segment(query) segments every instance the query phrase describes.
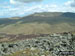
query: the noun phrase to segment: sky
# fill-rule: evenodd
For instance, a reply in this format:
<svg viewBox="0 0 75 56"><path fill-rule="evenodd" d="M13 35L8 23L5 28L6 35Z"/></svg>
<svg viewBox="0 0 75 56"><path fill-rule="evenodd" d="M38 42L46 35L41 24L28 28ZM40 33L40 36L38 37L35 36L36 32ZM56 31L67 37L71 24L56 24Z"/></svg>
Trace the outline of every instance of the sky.
<svg viewBox="0 0 75 56"><path fill-rule="evenodd" d="M0 18L4 18L13 17L21 17L25 16L38 12L38 13L43 12L75 12L75 0L0 0Z"/></svg>

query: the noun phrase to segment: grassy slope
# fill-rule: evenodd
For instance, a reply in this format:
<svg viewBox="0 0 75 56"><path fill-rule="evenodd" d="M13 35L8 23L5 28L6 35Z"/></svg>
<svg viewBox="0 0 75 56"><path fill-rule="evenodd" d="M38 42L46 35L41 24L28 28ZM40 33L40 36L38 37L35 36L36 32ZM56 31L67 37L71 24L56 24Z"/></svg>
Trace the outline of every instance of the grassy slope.
<svg viewBox="0 0 75 56"><path fill-rule="evenodd" d="M37 54L42 52L38 49L32 50L29 48L25 49L26 50L16 52L11 55L6 55L9 56L42 56L43 55L48 56L50 54L52 56L52 53L50 51L46 51L44 50L42 55L38 54L40 55Z"/></svg>
<svg viewBox="0 0 75 56"><path fill-rule="evenodd" d="M63 13L58 12L60 13L55 12L55 13L50 12L52 13L46 12L42 13L36 13L32 15L29 15L29 16L18 19L12 19L14 18L10 19L0 19L0 32L4 32L8 33L17 34L21 33L24 34L37 34L44 33L42 34L47 33L45 34L50 33L60 32L69 31L74 31L75 29L75 18L71 16L72 17L68 16L70 17L66 16L66 15L70 13L65 14Z"/></svg>

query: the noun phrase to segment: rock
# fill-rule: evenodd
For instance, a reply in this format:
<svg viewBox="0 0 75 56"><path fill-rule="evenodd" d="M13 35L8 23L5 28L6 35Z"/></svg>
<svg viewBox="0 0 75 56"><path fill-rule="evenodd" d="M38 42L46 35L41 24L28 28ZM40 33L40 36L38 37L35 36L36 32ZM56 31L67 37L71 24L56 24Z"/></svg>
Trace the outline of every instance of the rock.
<svg viewBox="0 0 75 56"><path fill-rule="evenodd" d="M51 52L52 56L57 56L57 53L60 51L70 51L70 50L74 51L75 49L75 36L70 34L71 33L67 34L66 33L64 34L53 34L47 37L42 37L31 39L26 40L22 40L18 42L17 41L13 43L8 44L10 43L0 43L0 56L2 55L14 53L17 51L21 51L27 48L31 48L29 49L33 51L37 49L41 51L37 54L41 56L45 56L46 55L41 55L45 52L43 51L47 51ZM50 55L50 54L49 53L49 55Z"/></svg>

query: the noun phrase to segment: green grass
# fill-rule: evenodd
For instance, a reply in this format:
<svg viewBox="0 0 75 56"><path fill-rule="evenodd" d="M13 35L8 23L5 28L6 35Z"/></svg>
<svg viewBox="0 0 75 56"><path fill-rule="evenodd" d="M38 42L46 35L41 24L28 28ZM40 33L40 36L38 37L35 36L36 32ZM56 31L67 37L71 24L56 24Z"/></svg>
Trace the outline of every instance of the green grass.
<svg viewBox="0 0 75 56"><path fill-rule="evenodd" d="M60 32L71 31L75 30L75 26L72 26L67 23L56 24L54 25L49 24L45 23L28 23L24 24L15 24L9 25L0 29L0 32L2 32L14 34L20 34L18 33L27 34L43 34L41 33L46 34L55 33Z"/></svg>
<svg viewBox="0 0 75 56"><path fill-rule="evenodd" d="M26 49L22 51L18 51L12 54L6 56L43 56L41 55L48 56L48 55L52 56L53 55L49 52L51 51L44 51L41 53L40 49L31 50L31 48L26 48ZM39 53L40 53L40 54L39 55Z"/></svg>
<svg viewBox="0 0 75 56"><path fill-rule="evenodd" d="M0 32L2 32L14 34L21 34L19 33L24 34L46 34L55 33L63 32L67 31L65 32L71 31L75 31L75 19L74 18L69 16L70 17L63 16L64 13L58 12L53 12L55 13L51 12L46 12L42 13L37 13L24 17L17 19L11 18L13 19L0 19Z"/></svg>

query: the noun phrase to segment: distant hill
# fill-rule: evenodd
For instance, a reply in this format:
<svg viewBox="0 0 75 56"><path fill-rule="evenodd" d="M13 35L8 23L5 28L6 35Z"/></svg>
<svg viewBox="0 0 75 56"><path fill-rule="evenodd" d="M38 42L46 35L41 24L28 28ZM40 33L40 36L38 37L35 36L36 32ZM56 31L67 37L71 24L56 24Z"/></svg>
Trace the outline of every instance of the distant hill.
<svg viewBox="0 0 75 56"><path fill-rule="evenodd" d="M68 13L63 13L62 16L66 17L75 18L75 13L67 12Z"/></svg>
<svg viewBox="0 0 75 56"><path fill-rule="evenodd" d="M10 33L15 34L46 34L55 33L66 32L71 31L75 31L75 13L67 12L66 13L60 12L44 12L42 13L35 13L31 15L23 17L17 17L2 19L0 19L0 32Z"/></svg>

